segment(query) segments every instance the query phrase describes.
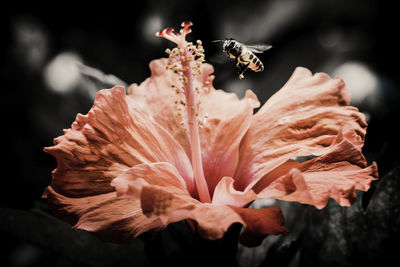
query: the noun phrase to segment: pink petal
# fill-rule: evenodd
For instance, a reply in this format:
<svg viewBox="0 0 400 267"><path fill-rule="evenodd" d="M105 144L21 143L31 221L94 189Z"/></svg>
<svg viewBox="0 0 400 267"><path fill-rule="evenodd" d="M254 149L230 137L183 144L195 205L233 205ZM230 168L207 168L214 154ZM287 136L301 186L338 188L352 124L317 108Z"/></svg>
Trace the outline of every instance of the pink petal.
<svg viewBox="0 0 400 267"><path fill-rule="evenodd" d="M170 223L186 219L192 220L196 223L198 232L205 238L213 240L222 238L231 225L235 223L240 223L247 229L245 235L251 234L254 238L258 237L262 240L268 234L279 234L288 231L282 226L283 222L283 218L281 214L276 212L272 213L263 209L258 210L242 208L237 207L196 202L184 195L180 195L169 192L167 188L158 186L143 185L141 192L142 209L148 217L155 220L159 217L165 226ZM279 206L274 208L280 210ZM244 241L248 245L251 243Z"/></svg>
<svg viewBox="0 0 400 267"><path fill-rule="evenodd" d="M239 145L251 122L251 118L253 114L253 109L259 106L257 98L251 91L247 91L245 98L239 101L236 95L231 93L227 93L220 90L215 90L204 96L202 106L203 112L209 112L208 118L204 128L200 130L201 135L202 153L204 173L207 180L209 191L212 196L215 187L223 176L233 177L239 160Z"/></svg>
<svg viewBox="0 0 400 267"><path fill-rule="evenodd" d="M263 237L267 234L275 234L287 231L282 227L283 219L278 208L268 211L264 210L250 211L243 209L221 205L217 205L206 203L202 203L191 197L181 183L182 179L172 165L166 163L148 164L147 166L137 166L126 172L112 182L124 195L126 199L141 200L141 209L150 222L160 222L162 227L166 227L168 224L186 219L195 222L197 229L202 236L209 239L220 239L233 223L242 223L254 236L258 233ZM146 171L146 175L142 175L142 171Z"/></svg>
<svg viewBox="0 0 400 267"><path fill-rule="evenodd" d="M295 201L307 204L311 204L320 209L324 207L330 197L335 199L341 206L350 206L355 200L355 190L367 191L371 184L378 176L377 167L375 163L367 167L366 161L362 154L360 147L354 144L359 137L354 131L348 129L339 133L332 145L328 148L324 154L311 160L301 163L291 161L287 161L288 166L283 165L278 169L285 171L275 171L279 176L273 178L273 174L266 175L251 187L261 198L275 198L290 201Z"/></svg>
<svg viewBox="0 0 400 267"><path fill-rule="evenodd" d="M212 199L212 203L216 205L227 205L239 207L244 207L254 200L259 198L258 197L253 190L245 191L246 192L236 190L233 185L234 181L232 177L223 177L219 182L215 189L214 194Z"/></svg>
<svg viewBox="0 0 400 267"><path fill-rule="evenodd" d="M187 190L185 182L175 167L169 163L165 162L156 162L158 163L144 164L140 164L133 167L129 169L120 175L111 182L111 185L114 186L119 196L120 195L124 195L129 189L131 183L133 183L138 179L143 179L148 183L153 185L169 187L169 191L173 191L176 193L185 194L191 196Z"/></svg>
<svg viewBox="0 0 400 267"><path fill-rule="evenodd" d="M65 130L65 134L54 140L55 146L46 148L44 150L57 158L57 168L53 173L52 187L55 191L66 196L75 197L80 197L108 193L114 191L110 184L111 180L129 168L138 164L163 161L170 162L176 166L187 182L188 188L193 191L193 176L189 160L181 146L177 143L169 133L162 128L137 106L128 106L124 88L120 87L115 87L109 90L103 90L98 93L93 107L86 116L78 115L71 129Z"/></svg>
<svg viewBox="0 0 400 267"><path fill-rule="evenodd" d="M284 218L282 214L281 209L277 206L267 208L259 209L252 209L246 208L232 207L241 217L245 226L245 230L241 233L240 238L240 242L244 245L251 247L260 245L262 241L266 236L271 234L275 235L284 233L288 233L288 230L282 226L284 223Z"/></svg>
<svg viewBox="0 0 400 267"><path fill-rule="evenodd" d="M47 197L52 208L56 212L58 216L72 224L75 224L75 228L86 230L94 233L101 238L107 241L120 242L130 241L142 233L152 229L160 229L160 222L146 217L141 210L140 201L129 198L125 198L117 197L115 192L93 196L78 198L70 198L57 193L49 186L46 190Z"/></svg>
<svg viewBox="0 0 400 267"><path fill-rule="evenodd" d="M257 181L266 174L295 156L320 155L331 145L342 128L347 127L358 133L359 138L353 140L353 144L361 147L363 143L367 125L362 114L355 108L347 106L350 101L349 93L343 81L339 78L330 79L326 74L320 73L313 75L306 68L297 68L289 80L280 91L270 98L260 110L253 116L251 125L241 144L240 151L240 163L235 175L236 179L235 188L242 190L251 183Z"/></svg>
<svg viewBox="0 0 400 267"><path fill-rule="evenodd" d="M187 192L185 188L179 185L182 179L172 165L165 163L137 166L137 168L146 169L146 176L142 176L133 170L125 173L113 181L113 183L119 191L125 193L125 197L134 201L140 199L142 211L150 221L160 221L163 228L169 224L186 219L191 219L197 222L199 232L205 237L211 239L221 238L232 223L241 222L240 218L233 210L226 206L214 206L210 204L204 204L191 197Z"/></svg>

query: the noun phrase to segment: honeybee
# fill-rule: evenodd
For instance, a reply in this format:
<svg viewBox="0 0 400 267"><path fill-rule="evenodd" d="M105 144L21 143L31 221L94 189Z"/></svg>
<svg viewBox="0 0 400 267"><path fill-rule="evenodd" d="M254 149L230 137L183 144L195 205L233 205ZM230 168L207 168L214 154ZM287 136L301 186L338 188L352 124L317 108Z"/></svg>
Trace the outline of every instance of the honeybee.
<svg viewBox="0 0 400 267"><path fill-rule="evenodd" d="M223 42L223 50L230 58L234 58L236 61L236 68L240 79L244 79L244 72L249 68L255 72L259 72L264 70L264 66L260 59L254 53L262 53L268 50L273 47L267 44L247 45L243 44L232 38L223 40L215 40L211 42Z"/></svg>

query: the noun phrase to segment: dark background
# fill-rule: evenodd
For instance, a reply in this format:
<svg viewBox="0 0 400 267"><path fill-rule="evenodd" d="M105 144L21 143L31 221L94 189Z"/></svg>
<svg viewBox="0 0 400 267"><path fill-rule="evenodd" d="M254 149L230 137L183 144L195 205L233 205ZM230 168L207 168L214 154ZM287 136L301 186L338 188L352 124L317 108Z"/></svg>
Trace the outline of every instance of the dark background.
<svg viewBox="0 0 400 267"><path fill-rule="evenodd" d="M205 1L162 1L149 0L124 6L109 2L85 6L68 2L53 2L51 6L33 7L20 3L1 10L1 89L2 177L0 215L0 228L3 266L117 266L149 264L149 254L144 252L147 242L146 238L129 245L114 245L101 242L84 232L71 230L69 226L49 215L46 205L39 197L51 179L51 172L56 166L55 159L42 151L43 147L52 145L52 139L62 134L62 128L69 128L78 112L85 114L91 107L95 93L104 85L79 73L73 62L78 61L107 73L113 74L128 84L141 82L150 75L148 64L152 59L163 57L165 48L173 46L167 41L155 37L153 33L168 26L178 29L182 21L190 19L194 24L190 40L202 39L206 52L206 60L215 66L215 87L234 92L241 96L246 89L252 89L263 103L285 83L296 66L304 66L315 72L325 71L332 76L339 75L344 78L353 94L353 104L367 115L369 126L364 152L369 162L377 161L381 178L367 194L361 194L353 208L341 208L333 201L322 211L293 203L280 203L287 219L287 227L293 231L288 236L268 238L259 248L248 249L239 246L237 263L242 266L368 266L396 258L398 251L400 216L398 136L400 88L398 70L397 9L389 1L367 0L335 0ZM239 80L234 71L234 64L222 54L220 45L210 41L232 37L248 44L269 43L273 45L273 49L259 56L266 66L263 73L246 72L245 80ZM173 233L174 227L156 238L170 241L175 250L163 253L178 253L181 248Z"/></svg>

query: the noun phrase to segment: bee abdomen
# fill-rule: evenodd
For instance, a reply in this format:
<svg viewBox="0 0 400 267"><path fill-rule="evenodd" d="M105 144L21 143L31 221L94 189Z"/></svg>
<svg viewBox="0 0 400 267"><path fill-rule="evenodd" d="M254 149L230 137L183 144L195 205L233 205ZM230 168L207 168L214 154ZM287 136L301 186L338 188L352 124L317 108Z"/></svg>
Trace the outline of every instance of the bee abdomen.
<svg viewBox="0 0 400 267"><path fill-rule="evenodd" d="M264 66L262 62L255 56L252 53L249 58L250 58L251 62L251 63L249 67L249 68L256 72L259 72L264 70Z"/></svg>

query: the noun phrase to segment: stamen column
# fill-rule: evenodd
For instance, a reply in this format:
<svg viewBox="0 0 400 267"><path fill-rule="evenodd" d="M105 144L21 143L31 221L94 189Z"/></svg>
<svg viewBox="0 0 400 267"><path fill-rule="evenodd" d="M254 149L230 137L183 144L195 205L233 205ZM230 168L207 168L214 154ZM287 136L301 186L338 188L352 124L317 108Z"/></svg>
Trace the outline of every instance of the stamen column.
<svg viewBox="0 0 400 267"><path fill-rule="evenodd" d="M195 89L193 87L193 76L191 63L192 61L187 59L194 56L189 52L188 47L184 47L182 53L185 60L182 60L183 73L184 91L185 96L186 100L187 116L189 131L189 136L191 151L191 156L192 164L194 175L195 182L199 196L201 202L206 202L210 203L211 199L206 181L204 175L203 167L202 162L201 147L199 133L199 127L196 114L198 113L198 105L196 97Z"/></svg>

